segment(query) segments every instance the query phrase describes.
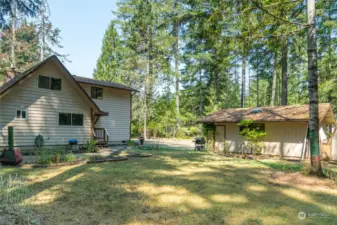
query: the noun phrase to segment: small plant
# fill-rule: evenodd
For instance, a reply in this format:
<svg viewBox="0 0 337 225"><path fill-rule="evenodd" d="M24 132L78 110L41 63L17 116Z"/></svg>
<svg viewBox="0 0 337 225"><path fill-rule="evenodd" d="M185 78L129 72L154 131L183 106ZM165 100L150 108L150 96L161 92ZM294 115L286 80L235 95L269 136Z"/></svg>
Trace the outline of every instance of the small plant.
<svg viewBox="0 0 337 225"><path fill-rule="evenodd" d="M136 145L136 143L134 141L130 140L128 140L127 145L131 147L135 147Z"/></svg>
<svg viewBox="0 0 337 225"><path fill-rule="evenodd" d="M51 161L52 163L56 163L57 164L61 162L61 155L62 153L57 151L56 152L55 151L51 157Z"/></svg>
<svg viewBox="0 0 337 225"><path fill-rule="evenodd" d="M76 158L74 155L75 154L65 154L61 160L63 162L74 162Z"/></svg>
<svg viewBox="0 0 337 225"><path fill-rule="evenodd" d="M98 152L98 147L97 149L96 142L97 144L96 140L88 140L85 144L84 146L85 150L85 152L90 153Z"/></svg>
<svg viewBox="0 0 337 225"><path fill-rule="evenodd" d="M43 149L41 149L38 153L37 157L36 158L36 163L39 164L44 165L48 165L52 163L52 159L51 155L47 150Z"/></svg>
<svg viewBox="0 0 337 225"><path fill-rule="evenodd" d="M264 146L264 143L260 141L260 138L266 136L266 132L258 126L253 126L255 125L252 120L242 120L238 125L240 128L240 135L245 137L245 138L248 142L248 147L254 155L254 153L256 153L260 154L261 153Z"/></svg>

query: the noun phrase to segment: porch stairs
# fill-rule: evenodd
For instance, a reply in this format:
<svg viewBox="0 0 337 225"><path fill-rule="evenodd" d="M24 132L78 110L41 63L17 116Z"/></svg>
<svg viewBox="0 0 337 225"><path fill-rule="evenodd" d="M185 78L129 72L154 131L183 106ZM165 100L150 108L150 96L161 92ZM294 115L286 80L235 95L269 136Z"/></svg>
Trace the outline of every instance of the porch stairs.
<svg viewBox="0 0 337 225"><path fill-rule="evenodd" d="M104 128L94 128L94 138L96 142L96 146L99 147L108 147L109 139L109 135L108 131Z"/></svg>

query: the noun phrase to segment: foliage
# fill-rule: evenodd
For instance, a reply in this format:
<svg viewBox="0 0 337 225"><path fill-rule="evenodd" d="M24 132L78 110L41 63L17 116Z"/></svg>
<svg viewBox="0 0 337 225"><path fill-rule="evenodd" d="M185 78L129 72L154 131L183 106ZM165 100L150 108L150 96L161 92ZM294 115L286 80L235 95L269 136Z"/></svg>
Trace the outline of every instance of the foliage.
<svg viewBox="0 0 337 225"><path fill-rule="evenodd" d="M209 133L210 132L215 132L216 128L217 127L213 124L208 124L204 123L203 125L202 123L202 130L203 136L207 137Z"/></svg>
<svg viewBox="0 0 337 225"><path fill-rule="evenodd" d="M248 147L251 151L253 153L261 153L262 150L264 146L263 142L260 142L260 138L264 137L266 134L267 133L262 130L257 129L253 127L252 128L253 121L251 120L243 120L237 125L239 126L241 130L239 133L240 135L245 137L245 138L248 142Z"/></svg>
<svg viewBox="0 0 337 225"><path fill-rule="evenodd" d="M155 1L151 0L141 1L121 0L118 4L118 9L114 13L117 18L111 21L104 38L101 55L98 60L95 75L98 79L110 80L127 84L141 91L133 97L132 136L138 136L147 128L148 137L195 136L187 131L201 117L222 108L240 107L240 95L244 94L243 107L267 106L271 104L273 93L275 106L282 103L282 82L281 73L286 74L288 104L308 104L308 81L306 43L307 39L306 22L306 1L292 1L285 3L279 0L271 2L267 0L253 1L207 1L203 0L181 1L165 0ZM318 0L317 4L317 36L319 45L318 66L320 73L319 93L320 102L337 103L336 87L337 55L336 49L337 43L335 35L337 27L336 18L337 1ZM179 78L181 89L175 90L175 79ZM176 108L176 98L178 94L180 98L179 114ZM177 119L180 120L181 132L176 129ZM273 91L272 84L275 77L275 87ZM174 65L178 61L178 71ZM286 54L282 54L284 49L288 50Z"/></svg>
<svg viewBox="0 0 337 225"><path fill-rule="evenodd" d="M91 153L98 152L98 147L96 145L97 141L95 140L88 140L85 144L84 146L85 152Z"/></svg>
<svg viewBox="0 0 337 225"><path fill-rule="evenodd" d="M37 155L36 158L36 163L39 164L44 165L48 165L52 163L52 155L48 152L49 151L45 149L41 149Z"/></svg>
<svg viewBox="0 0 337 225"><path fill-rule="evenodd" d="M58 163L68 162L72 162L76 160L76 157L72 154L68 153L64 150L58 149L54 150L50 149L41 149L38 153L36 157L36 163L41 165L60 164Z"/></svg>
<svg viewBox="0 0 337 225"><path fill-rule="evenodd" d="M0 2L0 80L2 83L4 72L10 70L11 66L15 66L16 71L22 72L38 63L42 60L54 54L61 58L61 60L67 60L66 56L55 51L55 48L62 48L60 33L61 31L52 24L49 19L49 10L47 0L12 0L8 1ZM17 12L15 24L8 25L14 20L12 18L14 10L12 3L15 3ZM14 51L14 62L12 62L12 48ZM13 40L13 27L15 32L15 40Z"/></svg>

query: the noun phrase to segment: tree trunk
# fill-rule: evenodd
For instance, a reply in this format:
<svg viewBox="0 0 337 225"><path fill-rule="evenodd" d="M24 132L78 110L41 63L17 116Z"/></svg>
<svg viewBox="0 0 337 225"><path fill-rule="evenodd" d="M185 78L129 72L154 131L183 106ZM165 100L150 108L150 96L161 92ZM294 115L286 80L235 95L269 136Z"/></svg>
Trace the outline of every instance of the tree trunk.
<svg viewBox="0 0 337 225"><path fill-rule="evenodd" d="M46 3L43 3L41 7L41 11L40 13L41 19L41 23L40 27L41 25L40 33L41 37L39 38L41 38L40 42L41 40L40 47L40 61L43 61L44 60L44 56L45 40L45 8L44 4Z"/></svg>
<svg viewBox="0 0 337 225"><path fill-rule="evenodd" d="M257 73L256 77L257 75L256 86L256 105L258 108L260 104L259 101L259 72L260 72L258 69Z"/></svg>
<svg viewBox="0 0 337 225"><path fill-rule="evenodd" d="M203 101L204 95L203 97L202 82L202 71L200 68L199 77L199 83L200 87L199 94L200 101L199 110L200 118L203 114Z"/></svg>
<svg viewBox="0 0 337 225"><path fill-rule="evenodd" d="M12 34L11 51L11 66L12 68L16 68L16 59L15 55L16 37L16 26L17 18L16 5L16 1L12 1L11 6L12 13L11 14L11 24Z"/></svg>
<svg viewBox="0 0 337 225"><path fill-rule="evenodd" d="M276 87L277 77L277 53L275 50L274 57L273 74L272 89L271 106L274 106L275 102Z"/></svg>
<svg viewBox="0 0 337 225"><path fill-rule="evenodd" d="M319 176L323 176L323 174L320 159L319 136L319 124L318 101L318 81L317 58L317 45L316 36L315 13L315 0L307 0L307 5L308 25L309 25L308 32L308 40L307 46L308 60L308 78L309 86L308 84L309 104L309 131L310 149L311 163L312 173Z"/></svg>
<svg viewBox="0 0 337 225"><path fill-rule="evenodd" d="M241 80L242 78L241 87L241 108L244 108L245 106L244 101L245 103L245 95L246 79L246 57L245 53L243 53L242 58L242 75ZM245 52L245 49L242 51Z"/></svg>
<svg viewBox="0 0 337 225"><path fill-rule="evenodd" d="M180 90L179 85L180 81L179 66L179 31L180 25L178 20L176 20L174 24L174 33L175 41L174 48L175 66L175 82L176 100L176 136L179 131L180 127Z"/></svg>
<svg viewBox="0 0 337 225"><path fill-rule="evenodd" d="M288 101L287 100L288 92L287 83L288 63L288 41L287 37L285 37L282 49L282 100L281 104L283 105L287 105Z"/></svg>

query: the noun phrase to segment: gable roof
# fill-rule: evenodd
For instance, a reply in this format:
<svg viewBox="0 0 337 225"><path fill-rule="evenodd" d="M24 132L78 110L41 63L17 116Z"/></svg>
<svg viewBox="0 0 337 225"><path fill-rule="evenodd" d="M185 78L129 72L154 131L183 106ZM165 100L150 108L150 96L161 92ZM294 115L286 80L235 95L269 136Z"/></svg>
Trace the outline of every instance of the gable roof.
<svg viewBox="0 0 337 225"><path fill-rule="evenodd" d="M58 63L68 76L79 89L80 91L94 108L95 108L99 115L107 115L107 113L102 111L101 110L98 106L90 97L81 86L74 78L59 59L58 60L58 56L52 55L34 66L19 74L7 82L0 86L0 96L7 92L13 87L17 84L18 84L23 80L42 66L54 60L57 64Z"/></svg>
<svg viewBox="0 0 337 225"><path fill-rule="evenodd" d="M270 107L248 108L240 108L224 109L220 110L201 119L197 122L206 123L237 123L243 120L249 119L258 122L278 122L297 121L301 121L305 122L309 121L309 105L291 105ZM328 124L335 124L335 120L330 103L319 103L319 118L321 122L324 118Z"/></svg>
<svg viewBox="0 0 337 225"><path fill-rule="evenodd" d="M108 81L95 80L95 79L88 78L75 75L72 76L76 79L75 80L79 82L79 83L83 83L90 84L98 86L109 87L126 90L133 91L139 92L138 91L138 90L131 88L125 85Z"/></svg>

